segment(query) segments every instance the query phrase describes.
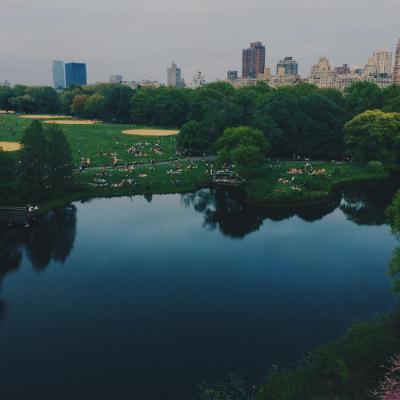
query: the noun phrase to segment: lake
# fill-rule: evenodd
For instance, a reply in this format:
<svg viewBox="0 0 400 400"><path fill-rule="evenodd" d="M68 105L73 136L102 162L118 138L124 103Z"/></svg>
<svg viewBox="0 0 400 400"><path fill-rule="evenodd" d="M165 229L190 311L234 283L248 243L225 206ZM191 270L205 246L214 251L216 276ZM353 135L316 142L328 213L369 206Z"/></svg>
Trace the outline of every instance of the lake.
<svg viewBox="0 0 400 400"><path fill-rule="evenodd" d="M28 232L15 228L0 228L0 397L5 400L34 399L195 399L198 383L224 379L231 370L242 373L249 384L257 384L275 364L284 368L299 360L314 347L337 338L358 318L364 319L391 310L395 302L387 273L387 264L397 243L384 223L383 210L395 192L391 184L352 185L318 206L298 208L257 208L248 205L238 192L205 189L192 194L103 199L75 203L63 210L49 214L43 222Z"/></svg>

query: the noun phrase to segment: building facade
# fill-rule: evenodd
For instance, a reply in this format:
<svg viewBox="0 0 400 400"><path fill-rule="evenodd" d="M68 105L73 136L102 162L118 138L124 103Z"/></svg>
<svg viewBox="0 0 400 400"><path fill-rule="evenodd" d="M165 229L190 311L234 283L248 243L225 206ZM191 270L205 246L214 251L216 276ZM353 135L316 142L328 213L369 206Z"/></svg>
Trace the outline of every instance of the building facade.
<svg viewBox="0 0 400 400"><path fill-rule="evenodd" d="M348 64L344 64L341 66L335 67L334 71L335 75L346 75L351 73L351 72L350 68Z"/></svg>
<svg viewBox="0 0 400 400"><path fill-rule="evenodd" d="M69 87L75 85L83 86L87 85L87 75L86 64L82 63L77 63L71 62L73 63L69 63L65 64L65 68L66 86Z"/></svg>
<svg viewBox="0 0 400 400"><path fill-rule="evenodd" d="M59 60L55 60L52 64L53 82L53 86L55 90L64 89L65 87L65 77L64 62Z"/></svg>
<svg viewBox="0 0 400 400"><path fill-rule="evenodd" d="M257 78L258 75L264 73L266 56L266 49L261 42L255 42L250 44L250 48L244 49L242 51L242 78Z"/></svg>
<svg viewBox="0 0 400 400"><path fill-rule="evenodd" d="M172 66L167 69L167 84L168 86L177 87L183 87L185 86L184 81L182 78L182 73L180 68L179 68L173 61L171 65Z"/></svg>
<svg viewBox="0 0 400 400"><path fill-rule="evenodd" d="M381 49L374 52L372 56L368 58L368 61L363 71L365 75L381 75L389 77L392 72L392 65L393 53L383 49Z"/></svg>
<svg viewBox="0 0 400 400"><path fill-rule="evenodd" d="M283 75L290 76L294 76L298 75L298 63L292 58L294 57L285 57L284 59L279 61L277 65L277 75L281 76Z"/></svg>
<svg viewBox="0 0 400 400"><path fill-rule="evenodd" d="M195 89L205 85L206 83L205 77L204 76L199 69L198 69L192 79L192 81L190 85L190 88Z"/></svg>
<svg viewBox="0 0 400 400"><path fill-rule="evenodd" d="M394 65L393 76L393 80L394 84L399 85L400 85L400 38L397 44L395 56Z"/></svg>
<svg viewBox="0 0 400 400"><path fill-rule="evenodd" d="M235 70L231 70L227 72L227 80L229 81L233 81L237 79L238 79L238 72Z"/></svg>
<svg viewBox="0 0 400 400"><path fill-rule="evenodd" d="M113 83L115 84L120 83L124 83L123 76L119 74L112 74L109 79L109 83Z"/></svg>

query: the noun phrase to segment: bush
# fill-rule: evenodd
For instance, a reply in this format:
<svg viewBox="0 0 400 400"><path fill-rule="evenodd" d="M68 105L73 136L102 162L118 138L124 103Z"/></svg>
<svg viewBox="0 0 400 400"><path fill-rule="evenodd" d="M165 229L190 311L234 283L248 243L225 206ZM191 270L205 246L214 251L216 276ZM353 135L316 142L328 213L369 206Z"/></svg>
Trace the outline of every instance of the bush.
<svg viewBox="0 0 400 400"><path fill-rule="evenodd" d="M344 171L343 167L337 166L332 169L331 174L333 176L339 177L340 176L344 176L345 174L345 169Z"/></svg>
<svg viewBox="0 0 400 400"><path fill-rule="evenodd" d="M372 172L384 172L385 170L384 166L383 165L380 161L370 161L368 164L368 169Z"/></svg>

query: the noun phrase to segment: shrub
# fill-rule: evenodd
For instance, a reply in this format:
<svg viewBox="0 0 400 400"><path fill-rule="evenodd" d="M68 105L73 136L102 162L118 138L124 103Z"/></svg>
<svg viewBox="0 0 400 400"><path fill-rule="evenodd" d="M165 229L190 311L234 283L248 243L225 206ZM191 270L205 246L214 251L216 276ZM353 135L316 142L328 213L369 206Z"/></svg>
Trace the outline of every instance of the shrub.
<svg viewBox="0 0 400 400"><path fill-rule="evenodd" d="M345 175L345 169L344 171L343 167L337 166L332 169L331 174L333 176L338 176L336 177L343 176Z"/></svg>
<svg viewBox="0 0 400 400"><path fill-rule="evenodd" d="M368 169L373 172L384 172L385 170L384 166L383 165L380 161L370 161L368 164Z"/></svg>

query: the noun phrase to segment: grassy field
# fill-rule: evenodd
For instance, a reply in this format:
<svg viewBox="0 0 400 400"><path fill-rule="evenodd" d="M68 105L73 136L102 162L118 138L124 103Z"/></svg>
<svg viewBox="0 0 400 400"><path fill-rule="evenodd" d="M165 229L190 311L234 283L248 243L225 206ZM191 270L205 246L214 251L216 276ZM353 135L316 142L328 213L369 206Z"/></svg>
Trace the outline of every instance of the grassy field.
<svg viewBox="0 0 400 400"><path fill-rule="evenodd" d="M157 161L168 161L168 164L138 167L133 170L120 168L103 171L99 168L89 169L77 174L77 190L73 193L53 195L49 203L67 198L91 197L159 193L169 193L190 191L212 184L212 180L206 173L206 166L204 162L195 163L190 170L187 163L180 164L169 160L179 158L176 148L176 136L148 137L122 134L123 130L143 127L128 125L106 124L100 123L93 125L63 125L62 128L70 143L76 167L78 167L81 157L90 158L92 168L113 164L113 153L117 155L119 165ZM261 172L260 176L245 183L244 188L252 201L263 203L293 204L320 200L328 196L336 185L354 181L378 179L387 177L387 172L370 170L364 163L313 162L313 170L324 170L323 174L316 176L289 173L293 168L304 170L305 162L271 162ZM21 138L24 130L32 121L15 115L0 114L0 141L18 142ZM137 146L142 154L134 155L127 153L130 146ZM5 202L16 201L17 193L13 197L0 201L4 206ZM178 169L181 170L175 174L167 173ZM19 152L12 152L16 156Z"/></svg>
<svg viewBox="0 0 400 400"><path fill-rule="evenodd" d="M62 129L69 141L72 150L75 163L78 165L82 157L91 159L91 166L112 165L114 154L116 155L119 164L165 160L169 160L171 157L176 158L179 156L176 152L176 136L153 137L145 136L147 137L123 134L122 131L131 129L144 128L141 126L99 123L94 125L61 125ZM22 138L23 130L31 123L32 119L26 119L14 114L0 114L0 141L18 141ZM143 143L142 156L136 156L128 153L128 149L138 143ZM159 145L160 153L155 151L155 144Z"/></svg>
<svg viewBox="0 0 400 400"><path fill-rule="evenodd" d="M335 186L349 182L366 180L381 179L388 177L388 173L381 171L371 171L365 163L318 162L312 162L314 170L325 170L325 174L318 176L305 176L306 174L297 175L288 173L293 169L304 169L306 162L276 162L269 164L259 177L246 183L245 188L249 197L255 201L263 203L294 203L312 201L327 197L332 191Z"/></svg>

